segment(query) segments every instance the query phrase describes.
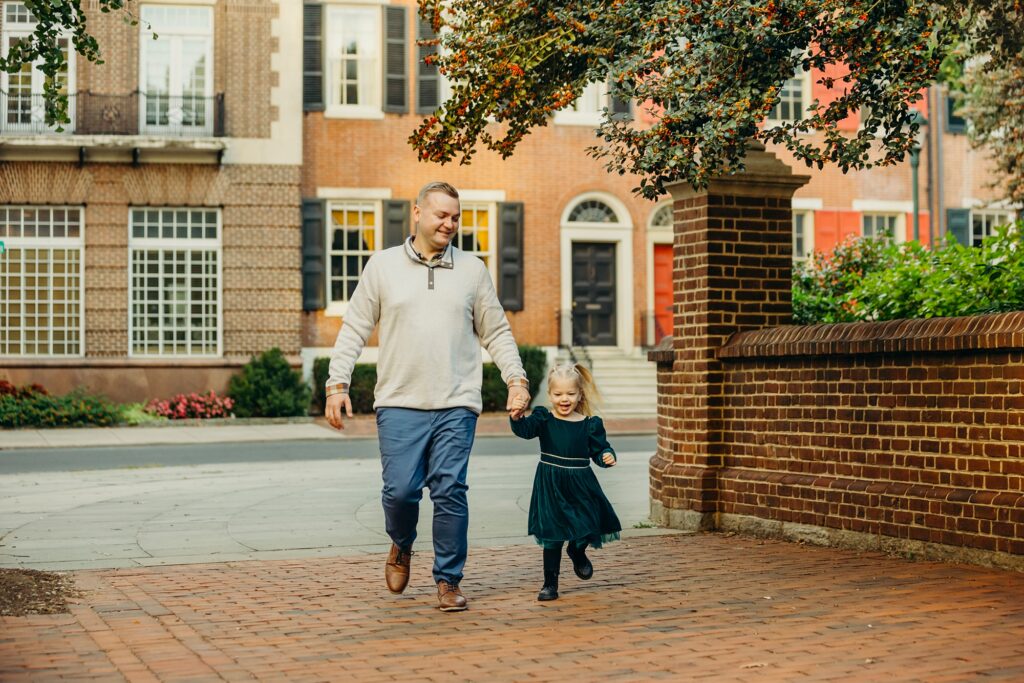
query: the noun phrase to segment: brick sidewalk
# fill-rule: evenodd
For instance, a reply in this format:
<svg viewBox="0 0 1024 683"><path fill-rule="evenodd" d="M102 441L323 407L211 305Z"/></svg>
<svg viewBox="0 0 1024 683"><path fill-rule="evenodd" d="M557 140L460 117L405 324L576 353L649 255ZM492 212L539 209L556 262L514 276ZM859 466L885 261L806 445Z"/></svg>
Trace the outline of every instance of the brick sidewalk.
<svg viewBox="0 0 1024 683"><path fill-rule="evenodd" d="M773 681L808 680L861 681L1024 681L1024 575L964 566L908 562L880 556L720 535L672 535L630 539L594 553L596 577L588 583L565 577L561 600L537 604L539 549L527 545L472 552L464 588L471 601L470 611L450 615L438 612L429 579L429 552L415 556L413 581L405 596L390 596L382 586L382 556L321 560L249 562L74 573L85 595L70 615L0 618L0 680L69 679L195 681L217 680L374 681L676 680Z"/></svg>

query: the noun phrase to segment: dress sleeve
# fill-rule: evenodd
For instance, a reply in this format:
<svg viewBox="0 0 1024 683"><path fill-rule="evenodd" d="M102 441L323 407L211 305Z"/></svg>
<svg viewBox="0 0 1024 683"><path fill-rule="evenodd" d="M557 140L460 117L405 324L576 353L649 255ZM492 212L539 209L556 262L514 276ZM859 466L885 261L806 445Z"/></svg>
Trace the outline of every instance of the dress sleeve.
<svg viewBox="0 0 1024 683"><path fill-rule="evenodd" d="M604 453L611 453L617 462L617 456L614 450L608 442L606 432L601 418L595 416L589 418L588 433L589 431L589 453L592 460L600 467L609 467L603 462L602 457Z"/></svg>
<svg viewBox="0 0 1024 683"><path fill-rule="evenodd" d="M513 433L523 439L531 439L535 438L539 435L544 423L549 419L550 415L549 411L543 407L539 406L534 408L529 416L514 420L510 417L510 422Z"/></svg>

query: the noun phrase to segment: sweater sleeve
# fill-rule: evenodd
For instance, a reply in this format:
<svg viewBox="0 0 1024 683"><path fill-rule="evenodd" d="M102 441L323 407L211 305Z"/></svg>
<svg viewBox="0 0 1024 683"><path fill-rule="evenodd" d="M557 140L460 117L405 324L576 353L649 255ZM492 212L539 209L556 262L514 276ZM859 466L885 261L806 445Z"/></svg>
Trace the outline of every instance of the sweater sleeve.
<svg viewBox="0 0 1024 683"><path fill-rule="evenodd" d="M589 431L588 442L589 450L591 459L600 467L609 467L603 462L602 457L604 453L610 453L617 462L617 456L614 450L609 443L607 437L603 422L600 417L589 417L588 433Z"/></svg>
<svg viewBox="0 0 1024 683"><path fill-rule="evenodd" d="M366 263L359 282L350 299L332 352L329 367L328 386L341 383L349 384L355 364L367 340L372 333L380 318L380 302L375 260L372 256Z"/></svg>
<svg viewBox="0 0 1024 683"><path fill-rule="evenodd" d="M529 416L514 420L510 417L510 422L513 433L523 439L532 439L538 437L544 423L550 417L550 413L543 407L536 407Z"/></svg>
<svg viewBox="0 0 1024 683"><path fill-rule="evenodd" d="M473 311L474 321L474 328L482 346L486 349L497 366L505 383L514 378L526 378L526 375L511 328L495 291L489 272L481 265Z"/></svg>

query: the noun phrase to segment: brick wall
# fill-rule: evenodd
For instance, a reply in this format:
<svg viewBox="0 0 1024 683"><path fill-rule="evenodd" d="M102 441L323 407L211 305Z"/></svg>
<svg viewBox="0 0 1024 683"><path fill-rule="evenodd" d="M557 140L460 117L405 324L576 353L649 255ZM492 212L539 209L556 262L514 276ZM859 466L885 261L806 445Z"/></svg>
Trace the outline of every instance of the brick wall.
<svg viewBox="0 0 1024 683"><path fill-rule="evenodd" d="M747 174L713 182L705 193L675 187L674 281L675 293L674 339L649 355L658 363L658 452L651 460L652 513L656 520L679 528L732 529L812 541L928 555L1024 568L1024 317L1022 313L967 318L788 327L789 243L784 238L788 198L804 179L758 152Z"/></svg>

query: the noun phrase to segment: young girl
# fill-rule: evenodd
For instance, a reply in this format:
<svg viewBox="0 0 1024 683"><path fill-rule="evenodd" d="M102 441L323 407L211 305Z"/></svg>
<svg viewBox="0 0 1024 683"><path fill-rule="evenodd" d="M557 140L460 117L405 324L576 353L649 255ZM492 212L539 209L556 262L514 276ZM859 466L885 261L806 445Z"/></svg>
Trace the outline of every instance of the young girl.
<svg viewBox="0 0 1024 683"><path fill-rule="evenodd" d="M593 408L599 397L589 370L581 365L562 364L552 368L548 375L548 396L554 411L541 407L534 408L530 416L511 421L512 432L524 439L540 438L541 457L535 475L528 519L528 531L543 548L544 585L537 598L541 601L557 600L561 550L564 543L577 577L585 580L591 578L594 568L584 552L589 545L599 549L602 543L618 539L621 525L590 467L590 459L603 468L616 465L616 454L608 442L601 418L593 415Z"/></svg>

